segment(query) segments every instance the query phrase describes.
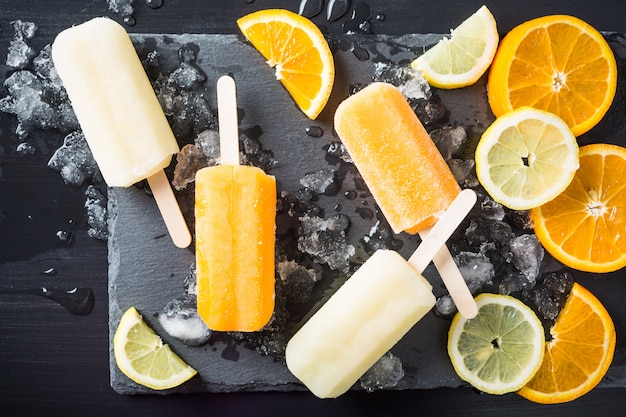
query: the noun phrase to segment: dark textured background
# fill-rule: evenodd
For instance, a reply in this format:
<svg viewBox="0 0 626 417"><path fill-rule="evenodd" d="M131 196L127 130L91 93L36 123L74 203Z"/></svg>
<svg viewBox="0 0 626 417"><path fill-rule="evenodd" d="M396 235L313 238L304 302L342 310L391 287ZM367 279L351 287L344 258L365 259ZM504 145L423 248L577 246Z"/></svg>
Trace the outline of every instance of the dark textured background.
<svg viewBox="0 0 626 417"><path fill-rule="evenodd" d="M109 386L107 307L107 252L105 244L87 237L84 228L82 204L84 198L79 190L64 185L58 174L45 166L50 155L18 156L11 153L18 142L13 133L14 121L9 115L0 114L0 288L54 286L65 288L80 286L94 288L96 300L94 311L89 316L74 316L41 297L0 295L0 402L3 415L161 415L184 416L207 415L434 415L519 416L532 414L550 416L624 415L626 389L597 389L579 400L561 406L539 406L512 394L500 397L479 394L469 389L411 390L402 392L351 393L336 400L319 400L305 392L171 395L166 397L147 395L130 397L118 395ZM486 2L498 21L500 31L504 33L520 22L543 14L562 13L577 15L601 30L626 32L626 3L622 1L460 1L368 0L373 14L384 13L385 21L372 21L373 33L397 35L408 33L446 32ZM282 7L297 11L299 1L259 0L249 4L244 0L166 0L160 10L149 9L142 0L137 0L135 16L137 23L128 31L142 33L238 33L234 22L237 17L262 8ZM101 14L121 20L120 16L108 11L106 1L34 1L0 0L0 75L3 80L8 69L3 65L5 51L14 33L9 21L20 19L36 22L40 30L30 44L38 51L62 29ZM346 18L329 25L321 15L313 19L325 32L342 33L341 24ZM74 244L63 247L55 236L57 230L75 230ZM606 287L619 292L626 291L626 284L611 280ZM53 276L42 275L43 271L53 267L58 273ZM623 115L619 111L615 117L622 121Z"/></svg>

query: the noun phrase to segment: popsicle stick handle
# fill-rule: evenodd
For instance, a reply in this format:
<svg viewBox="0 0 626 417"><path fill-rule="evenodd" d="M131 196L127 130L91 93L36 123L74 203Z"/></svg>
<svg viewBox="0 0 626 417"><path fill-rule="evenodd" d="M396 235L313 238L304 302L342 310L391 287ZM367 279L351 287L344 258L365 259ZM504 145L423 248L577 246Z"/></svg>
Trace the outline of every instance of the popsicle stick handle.
<svg viewBox="0 0 626 417"><path fill-rule="evenodd" d="M161 170L147 179L171 238L175 245L180 248L185 248L190 245L192 238L177 201L172 190L169 182L163 170Z"/></svg>
<svg viewBox="0 0 626 417"><path fill-rule="evenodd" d="M228 165L239 165L239 143L238 122L237 107L236 88L234 79L229 76L223 76L218 79L217 84L218 118L218 122L220 141L220 149L221 163Z"/></svg>
<svg viewBox="0 0 626 417"><path fill-rule="evenodd" d="M426 238L421 243L408 261L421 275L435 255L448 239L462 221L467 215L475 203L477 198L475 192L468 189L464 189L459 194L436 224L435 224Z"/></svg>
<svg viewBox="0 0 626 417"><path fill-rule="evenodd" d="M442 279L460 314L467 319L471 319L477 315L478 309L475 301L467 285L445 243L434 256L433 261ZM422 240L426 239L432 228L419 231Z"/></svg>

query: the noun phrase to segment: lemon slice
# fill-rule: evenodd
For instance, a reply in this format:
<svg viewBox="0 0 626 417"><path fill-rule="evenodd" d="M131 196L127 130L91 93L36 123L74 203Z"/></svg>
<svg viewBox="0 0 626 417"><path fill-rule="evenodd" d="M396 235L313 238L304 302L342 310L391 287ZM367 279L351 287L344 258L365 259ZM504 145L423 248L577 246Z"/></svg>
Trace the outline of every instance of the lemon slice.
<svg viewBox="0 0 626 417"><path fill-rule="evenodd" d="M496 22L494 17L486 6L482 6L481 8L459 25L456 29L451 29L451 38L444 38L422 55L413 61L411 65L422 72L427 81L434 87L445 89L459 88L473 84L487 71L495 55L498 46L499 38Z"/></svg>
<svg viewBox="0 0 626 417"><path fill-rule="evenodd" d="M117 365L122 372L132 380L137 383L156 390L163 390L175 387L192 378L197 372L176 355L146 323L134 307L130 307L123 315L114 336L114 353Z"/></svg>
<svg viewBox="0 0 626 417"><path fill-rule="evenodd" d="M576 138L564 121L552 113L528 107L522 107L498 118L483 134L477 146L475 156L477 178L493 199L512 209L523 210L537 207L553 199L568 187L579 165L579 152Z"/></svg>
<svg viewBox="0 0 626 417"><path fill-rule="evenodd" d="M521 301L510 296L484 293L476 297L478 312L477 316L471 319L466 319L458 313L453 320L449 331L448 352L455 370L460 377L479 390L492 394L503 394L520 390L535 374L543 361L545 341L544 330L541 323L533 311Z"/></svg>

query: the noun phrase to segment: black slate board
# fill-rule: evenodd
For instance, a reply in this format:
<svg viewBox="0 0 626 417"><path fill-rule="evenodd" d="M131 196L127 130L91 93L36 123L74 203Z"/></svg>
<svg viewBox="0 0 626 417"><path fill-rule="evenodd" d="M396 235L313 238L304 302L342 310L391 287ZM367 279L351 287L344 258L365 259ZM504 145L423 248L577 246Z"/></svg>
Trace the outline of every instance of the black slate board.
<svg viewBox="0 0 626 417"><path fill-rule="evenodd" d="M184 360L199 371L199 375L181 386L166 392L214 392L292 390L304 389L282 363L222 334L214 333L209 343L202 347L189 347L168 336L158 323L157 315L171 299L184 294L183 282L194 260L193 250L176 248L169 239L154 202L141 188L132 187L127 189L109 189L109 310L111 387L121 394L134 394L155 392L130 381L118 370L112 351L112 338L122 313L131 306L135 306L145 319ZM263 132L259 139L265 149L271 150L278 164L269 172L277 178L278 190L294 194L303 186L298 182L305 174L325 168L334 168L326 161L324 146L338 139L333 135L332 116L337 104L348 95L352 86L371 82L375 61L407 63L427 46L436 42L440 35L409 35L397 37L359 35L338 37L332 42L337 74L332 95L326 108L316 121L309 120L300 112L258 52L236 35L131 35L139 50L145 45L155 44L162 56L175 56L182 45L191 44L198 46L197 64L207 76L205 97L215 109L215 82L222 74L231 74L237 82L238 105L242 111L241 130L260 126ZM459 386L463 384L452 368L445 349L449 321L435 317L432 311L411 330L391 352L402 359L405 376L394 389L422 389ZM472 87L454 91L437 91L438 96L449 112L448 123L458 122L466 127L469 135L479 135L493 119L486 99L484 78ZM344 190L354 189L354 184L346 178L337 196L321 196L316 203L323 208L326 217L336 213L336 205L353 220L347 240L357 248L355 259L364 257L359 240L375 225L376 219L362 219L354 210L364 204L375 205L371 197L348 200L343 195ZM598 281L607 279L581 274L581 281L603 300L614 317L626 317L626 312L613 294L623 292L623 286L615 279L608 284L598 285ZM611 124L621 120L620 112L612 110L605 123L585 136L594 140L624 144L623 134L611 128ZM626 377L620 353L624 344L619 338L625 320L615 320L618 330L618 354L602 386L626 386ZM408 236L399 236L403 243L400 253L406 257L416 248L419 239ZM437 295L445 291L432 265L425 272ZM325 134L319 138L307 136L304 130L310 126L320 126ZM336 274L328 274L318 285L329 289ZM624 38L616 36L611 44L620 48ZM614 108L623 101L622 93L618 92ZM593 139L594 132L600 132L603 140ZM623 270L613 275L624 276ZM281 218L277 227L281 230Z"/></svg>

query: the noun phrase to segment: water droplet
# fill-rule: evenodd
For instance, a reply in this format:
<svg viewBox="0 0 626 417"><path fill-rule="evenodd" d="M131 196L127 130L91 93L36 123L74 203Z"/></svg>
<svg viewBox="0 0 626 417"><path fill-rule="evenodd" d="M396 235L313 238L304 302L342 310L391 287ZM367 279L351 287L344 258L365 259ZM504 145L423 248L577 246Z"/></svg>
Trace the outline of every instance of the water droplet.
<svg viewBox="0 0 626 417"><path fill-rule="evenodd" d="M146 0L146 5L151 8L154 9L160 8L163 4L163 0Z"/></svg>
<svg viewBox="0 0 626 417"><path fill-rule="evenodd" d="M360 216L362 219L367 220L371 220L374 218L374 214L373 210L370 209L365 207L358 207L357 206L356 211Z"/></svg>
<svg viewBox="0 0 626 417"><path fill-rule="evenodd" d="M324 4L323 0L301 0L298 13L299 14L305 17L310 18L314 17L322 11L324 7Z"/></svg>
<svg viewBox="0 0 626 417"><path fill-rule="evenodd" d="M95 302L94 291L90 288L75 288L68 290L50 289L43 287L38 288L22 289L0 289L0 294L20 294L41 296L56 302L66 308L71 314L80 315L89 315L93 309Z"/></svg>
<svg viewBox="0 0 626 417"><path fill-rule="evenodd" d="M129 26L133 26L136 24L136 20L134 16L131 15L123 17L123 21L124 23Z"/></svg>
<svg viewBox="0 0 626 417"><path fill-rule="evenodd" d="M348 200L354 200L357 196L357 191L353 190L349 190L345 192L344 195Z"/></svg>
<svg viewBox="0 0 626 417"><path fill-rule="evenodd" d="M380 22L384 21L386 17L385 14L380 13L376 15L375 19Z"/></svg>
<svg viewBox="0 0 626 417"><path fill-rule="evenodd" d="M42 274L49 276L53 276L57 275L57 270L53 267L50 268L42 272Z"/></svg>
<svg viewBox="0 0 626 417"><path fill-rule="evenodd" d="M21 155L35 155L37 150L33 145L27 142L21 142L16 148L16 152Z"/></svg>
<svg viewBox="0 0 626 417"><path fill-rule="evenodd" d="M67 245L71 243L73 239L73 232L69 231L60 230L56 232L56 234L57 238L65 245Z"/></svg>
<svg viewBox="0 0 626 417"><path fill-rule="evenodd" d="M354 45L351 49L351 51L356 58L360 61L365 61L369 59L370 57L369 52L365 49Z"/></svg>
<svg viewBox="0 0 626 417"><path fill-rule="evenodd" d="M318 126L310 126L305 128L305 133L306 131L307 136L318 138L324 135L322 134L324 133L322 128Z"/></svg>
<svg viewBox="0 0 626 417"><path fill-rule="evenodd" d="M342 27L345 33L372 33L370 21L371 13L369 5L365 2L361 2L356 6L351 15L351 19L343 24Z"/></svg>
<svg viewBox="0 0 626 417"><path fill-rule="evenodd" d="M350 6L350 0L330 0L328 4L327 15L327 20L332 22L338 19L342 16L349 10Z"/></svg>

